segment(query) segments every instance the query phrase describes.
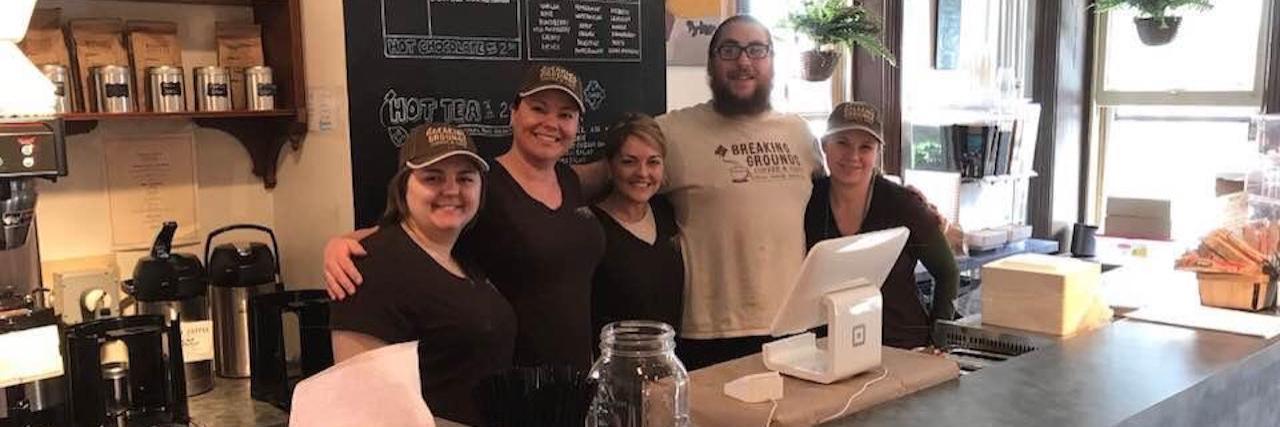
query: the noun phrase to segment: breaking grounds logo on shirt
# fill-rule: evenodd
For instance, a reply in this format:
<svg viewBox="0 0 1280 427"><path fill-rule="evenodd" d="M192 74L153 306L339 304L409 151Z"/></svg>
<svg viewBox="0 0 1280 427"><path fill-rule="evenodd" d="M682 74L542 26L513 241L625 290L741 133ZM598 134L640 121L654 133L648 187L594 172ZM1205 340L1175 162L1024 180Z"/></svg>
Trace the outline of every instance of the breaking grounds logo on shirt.
<svg viewBox="0 0 1280 427"><path fill-rule="evenodd" d="M799 156L793 153L790 146L784 142L768 141L755 141L725 145L718 145L714 152L727 167L733 183L762 182L803 179L807 176Z"/></svg>

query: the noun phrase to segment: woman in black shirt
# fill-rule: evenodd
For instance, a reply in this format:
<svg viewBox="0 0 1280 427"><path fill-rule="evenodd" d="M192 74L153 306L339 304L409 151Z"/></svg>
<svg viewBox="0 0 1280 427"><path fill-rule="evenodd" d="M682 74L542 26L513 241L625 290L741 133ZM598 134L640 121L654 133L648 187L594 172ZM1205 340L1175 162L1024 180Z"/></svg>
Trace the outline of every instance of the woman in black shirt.
<svg viewBox="0 0 1280 427"><path fill-rule="evenodd" d="M882 177L877 166L882 156L883 142L877 110L868 104L857 102L839 104L828 118L828 130L821 140L830 176L815 180L805 219L806 238L809 248L821 240L903 226L911 231L907 244L893 266L881 289L884 300L883 323L883 343L892 347L911 348L929 345L932 322L942 319L950 320L954 315L953 300L957 294L958 268L935 215L922 199L909 190ZM936 281L932 309L927 311L919 298L914 271L917 261L921 261Z"/></svg>
<svg viewBox="0 0 1280 427"><path fill-rule="evenodd" d="M609 130L605 137L604 155L613 179L610 194L592 208L603 229L606 243L604 257L595 272L592 293L592 329L598 332L606 324L622 320L654 320L669 324L678 331L681 325L684 271L672 206L663 197L654 197L664 180L665 139L657 124L651 117L641 114L627 114Z"/></svg>
<svg viewBox="0 0 1280 427"><path fill-rule="evenodd" d="M400 169L390 182L386 210L378 230L362 241L368 255L355 262L365 276L362 293L331 304L330 318L335 362L341 362L363 352L390 344L419 340L419 360L424 396L433 413L448 419L467 422L483 421L474 394L474 387L485 377L510 367L516 330L515 316L509 304L471 262L453 256L452 249L464 227L471 222L479 208L482 188L481 173L488 168L462 130L442 125L415 127L400 150Z"/></svg>
<svg viewBox="0 0 1280 427"><path fill-rule="evenodd" d="M457 252L475 260L510 303L518 320L514 360L518 366L563 365L586 370L592 363L590 303L591 277L604 250L604 237L587 203L575 171L558 161L575 142L583 106L582 83L574 73L560 66L539 64L530 68L519 90L511 113L512 147L498 158L486 177L485 202L473 228L460 237ZM362 281L357 267L350 264L352 255L364 251L355 240L368 232L362 231L330 240L325 253L326 285L336 300L355 291L354 285Z"/></svg>

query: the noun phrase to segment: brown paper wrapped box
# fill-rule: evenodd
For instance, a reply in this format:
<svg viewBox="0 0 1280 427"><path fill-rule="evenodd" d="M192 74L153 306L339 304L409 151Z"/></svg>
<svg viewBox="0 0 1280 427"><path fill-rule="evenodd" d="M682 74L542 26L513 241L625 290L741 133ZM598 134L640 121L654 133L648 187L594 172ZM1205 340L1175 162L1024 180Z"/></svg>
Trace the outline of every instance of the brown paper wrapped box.
<svg viewBox="0 0 1280 427"><path fill-rule="evenodd" d="M138 105L142 111L153 111L147 91L147 76L149 67L162 66L182 67L181 48L177 36L177 24L172 22L131 20L126 23L128 44L134 78L134 87L138 97ZM184 96L187 91L184 87Z"/></svg>
<svg viewBox="0 0 1280 427"><path fill-rule="evenodd" d="M840 411L852 395L868 382L881 376L887 368L888 375L865 390L840 417L845 417L862 410L954 379L959 376L959 368L955 363L942 357L892 348L884 347L882 351L882 367L845 380L826 385L819 384L784 376L784 394L773 414L772 423L767 423L773 403L745 403L724 395L723 388L726 383L746 375L767 372L759 353L695 371L690 375L690 405L693 425L701 427L731 427L748 426L803 427L812 426Z"/></svg>
<svg viewBox="0 0 1280 427"><path fill-rule="evenodd" d="M108 65L129 66L129 58L122 40L124 25L122 20L113 18L87 18L68 21L67 26L74 52L75 69L80 90L82 103L80 111L94 111L96 102L90 69L97 66ZM136 107L137 92L136 87L130 95Z"/></svg>
<svg viewBox="0 0 1280 427"><path fill-rule="evenodd" d="M215 25L218 65L228 68L231 91L232 106L234 110L246 110L247 106L244 87L245 77L244 70L249 67L265 65L262 43L262 31L260 26L255 24L217 22Z"/></svg>

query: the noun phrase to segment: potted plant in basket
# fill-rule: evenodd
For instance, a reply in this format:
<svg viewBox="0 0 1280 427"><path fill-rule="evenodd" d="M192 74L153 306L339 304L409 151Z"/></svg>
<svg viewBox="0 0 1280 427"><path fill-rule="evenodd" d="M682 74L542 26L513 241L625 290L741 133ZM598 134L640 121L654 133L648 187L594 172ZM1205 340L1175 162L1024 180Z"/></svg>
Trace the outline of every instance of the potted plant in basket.
<svg viewBox="0 0 1280 427"><path fill-rule="evenodd" d="M845 0L806 0L798 11L790 13L784 21L784 25L811 39L817 46L813 49L802 52L801 59L803 63L802 76L805 80L820 81L829 78L834 70L843 48L860 47L873 55L884 59L892 65L896 65L893 56L879 39L883 26L880 20L857 1L850 4Z"/></svg>
<svg viewBox="0 0 1280 427"><path fill-rule="evenodd" d="M1123 7L1128 7L1136 10L1140 13L1134 19L1141 41L1145 44L1151 46L1157 46L1169 43L1175 37L1181 21L1181 17L1171 14L1177 10L1186 7L1202 10L1211 9L1212 5L1209 0L1098 0L1095 6L1098 13L1104 12Z"/></svg>

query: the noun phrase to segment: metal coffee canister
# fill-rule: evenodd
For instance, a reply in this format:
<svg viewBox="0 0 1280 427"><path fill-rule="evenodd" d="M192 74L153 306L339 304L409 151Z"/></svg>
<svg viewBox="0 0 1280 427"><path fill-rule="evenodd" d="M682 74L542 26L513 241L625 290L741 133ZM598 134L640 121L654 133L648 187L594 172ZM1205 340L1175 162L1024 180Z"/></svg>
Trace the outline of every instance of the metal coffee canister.
<svg viewBox="0 0 1280 427"><path fill-rule="evenodd" d="M53 84L55 88L55 103L54 107L56 113L67 113L72 111L71 106L74 102L72 91L73 86L71 83L67 67L59 64L45 64L40 67L43 73Z"/></svg>
<svg viewBox="0 0 1280 427"><path fill-rule="evenodd" d="M231 88L229 74L227 68L218 66L203 66L195 69L195 90L194 94L197 110L202 111L231 111Z"/></svg>
<svg viewBox="0 0 1280 427"><path fill-rule="evenodd" d="M148 68L147 90L150 109L155 112L180 112L185 111L184 82L184 75L181 68L170 66L157 66Z"/></svg>
<svg viewBox="0 0 1280 427"><path fill-rule="evenodd" d="M273 83L272 68L265 66L255 66L245 69L245 90L247 106L248 110L260 111L267 110L273 110L275 106L276 85Z"/></svg>
<svg viewBox="0 0 1280 427"><path fill-rule="evenodd" d="M96 111L106 113L124 113L133 111L133 97L132 78L129 67L114 65L105 65L91 68L90 72L93 80Z"/></svg>

